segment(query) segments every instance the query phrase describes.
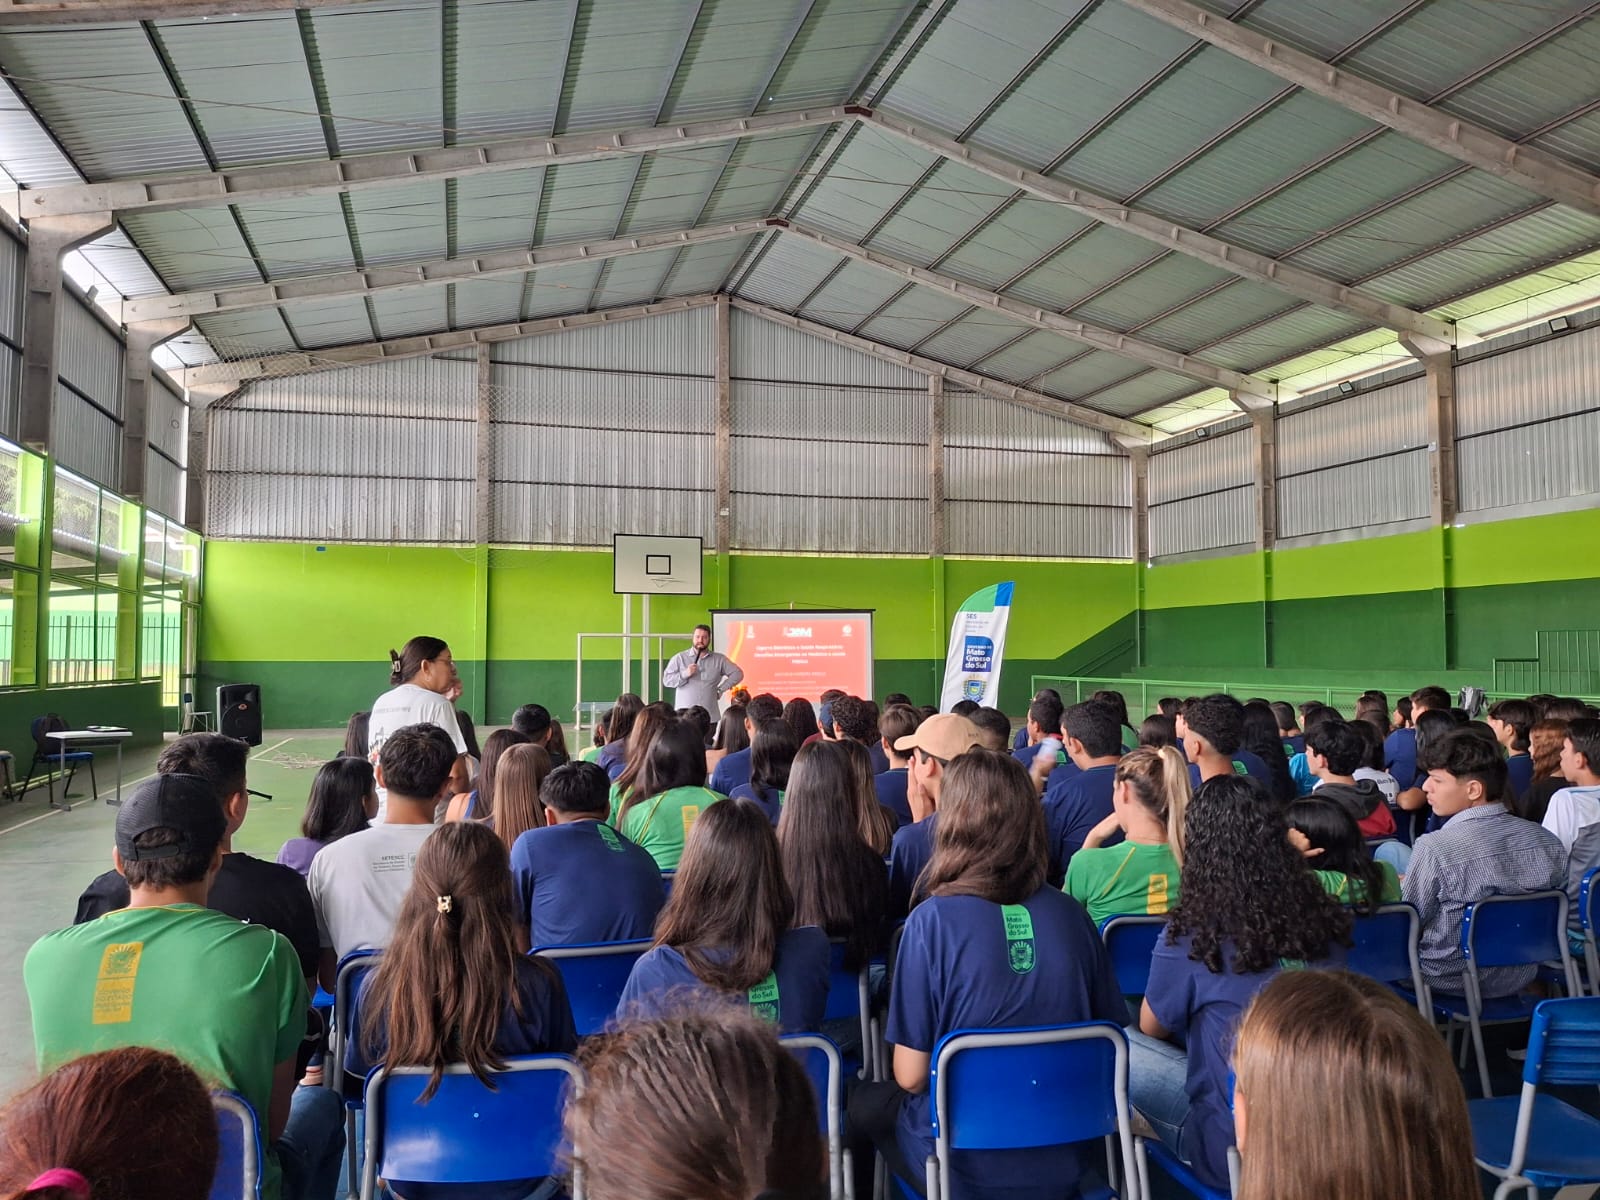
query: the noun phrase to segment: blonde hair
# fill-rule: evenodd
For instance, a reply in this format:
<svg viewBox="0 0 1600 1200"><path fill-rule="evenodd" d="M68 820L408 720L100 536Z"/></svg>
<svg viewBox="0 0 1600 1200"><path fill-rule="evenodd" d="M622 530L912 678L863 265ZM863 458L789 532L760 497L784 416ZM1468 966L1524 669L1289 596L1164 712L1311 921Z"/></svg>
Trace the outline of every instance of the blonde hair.
<svg viewBox="0 0 1600 1200"><path fill-rule="evenodd" d="M1158 748L1140 747L1123 756L1117 764L1115 781L1126 783L1136 800L1167 827L1169 845L1181 866L1184 835L1184 818L1192 791L1188 765L1179 751L1170 745Z"/></svg>
<svg viewBox="0 0 1600 1200"><path fill-rule="evenodd" d="M543 779L552 769L551 759L543 747L531 742L509 746L497 760L492 801L494 831L509 852L522 833L545 824L539 793Z"/></svg>
<svg viewBox="0 0 1600 1200"><path fill-rule="evenodd" d="M1267 1200L1322 1195L1348 1200L1481 1200L1465 1093L1443 1042L1417 1012L1376 981L1342 971L1298 971L1282 973L1258 994L1242 1022L1234 1052L1236 1084L1247 1122L1237 1200Z"/></svg>

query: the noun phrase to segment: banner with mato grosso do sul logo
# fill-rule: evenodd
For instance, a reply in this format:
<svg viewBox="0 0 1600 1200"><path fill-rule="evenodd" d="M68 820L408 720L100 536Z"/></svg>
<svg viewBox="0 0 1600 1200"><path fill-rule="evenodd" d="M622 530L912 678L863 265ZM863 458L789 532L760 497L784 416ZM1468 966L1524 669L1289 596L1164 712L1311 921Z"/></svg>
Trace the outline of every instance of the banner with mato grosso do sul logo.
<svg viewBox="0 0 1600 1200"><path fill-rule="evenodd" d="M947 713L960 700L971 700L982 706L997 706L1004 648L1014 583L1002 582L978 591L965 601L953 619L940 705L940 710Z"/></svg>

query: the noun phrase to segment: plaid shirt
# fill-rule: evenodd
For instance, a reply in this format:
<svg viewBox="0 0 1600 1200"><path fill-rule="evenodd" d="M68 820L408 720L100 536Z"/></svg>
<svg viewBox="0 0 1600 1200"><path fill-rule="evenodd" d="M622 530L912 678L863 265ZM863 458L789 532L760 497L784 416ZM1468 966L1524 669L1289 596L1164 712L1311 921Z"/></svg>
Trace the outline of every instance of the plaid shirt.
<svg viewBox="0 0 1600 1200"><path fill-rule="evenodd" d="M1459 947L1464 906L1490 895L1515 895L1565 887L1567 851L1558 838L1536 824L1508 813L1502 804L1488 804L1458 812L1442 829L1419 837L1402 885L1403 898L1417 907L1421 916L1421 968L1433 990L1460 994L1464 989L1465 960ZM1513 994L1530 984L1537 974L1537 966L1482 969L1478 974L1485 998Z"/></svg>

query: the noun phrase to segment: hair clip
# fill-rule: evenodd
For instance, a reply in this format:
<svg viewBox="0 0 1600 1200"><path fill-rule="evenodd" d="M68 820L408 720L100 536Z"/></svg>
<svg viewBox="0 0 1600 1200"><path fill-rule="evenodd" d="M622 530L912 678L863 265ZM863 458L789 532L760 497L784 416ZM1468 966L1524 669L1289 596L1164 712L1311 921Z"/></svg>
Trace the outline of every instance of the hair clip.
<svg viewBox="0 0 1600 1200"><path fill-rule="evenodd" d="M453 897L449 894L437 896L437 911L442 914L447 914L451 913L453 906Z"/></svg>

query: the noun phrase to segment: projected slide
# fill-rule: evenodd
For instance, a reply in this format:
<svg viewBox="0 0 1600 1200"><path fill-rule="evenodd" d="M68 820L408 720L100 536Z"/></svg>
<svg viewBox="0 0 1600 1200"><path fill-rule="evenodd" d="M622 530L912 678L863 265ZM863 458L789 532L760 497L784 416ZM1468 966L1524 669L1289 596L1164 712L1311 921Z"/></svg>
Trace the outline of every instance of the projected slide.
<svg viewBox="0 0 1600 1200"><path fill-rule="evenodd" d="M873 695L873 636L871 611L729 611L713 612L715 646L744 670L744 685L753 695L768 691L784 700L804 696L815 702L823 691L834 687L867 699Z"/></svg>

